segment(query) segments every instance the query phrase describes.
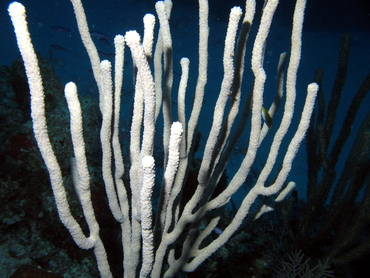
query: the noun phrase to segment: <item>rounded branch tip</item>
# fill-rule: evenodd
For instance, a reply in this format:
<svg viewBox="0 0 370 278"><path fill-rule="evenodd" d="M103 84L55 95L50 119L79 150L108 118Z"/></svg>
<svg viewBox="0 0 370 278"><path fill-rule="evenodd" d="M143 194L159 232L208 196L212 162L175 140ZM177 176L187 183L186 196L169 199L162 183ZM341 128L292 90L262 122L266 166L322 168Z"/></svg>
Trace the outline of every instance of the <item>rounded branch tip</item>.
<svg viewBox="0 0 370 278"><path fill-rule="evenodd" d="M107 60L104 60L100 62L100 68L103 70L109 70L111 67L111 62Z"/></svg>
<svg viewBox="0 0 370 278"><path fill-rule="evenodd" d="M177 121L178 122L173 122L171 128L171 133L174 132L182 133L183 131L182 127L182 123L181 123Z"/></svg>
<svg viewBox="0 0 370 278"><path fill-rule="evenodd" d="M146 168L149 168L154 166L154 158L151 156L144 156L142 159L142 166Z"/></svg>
<svg viewBox="0 0 370 278"><path fill-rule="evenodd" d="M319 85L317 83L313 82L314 83L310 83L307 88L307 91L310 92L316 93L319 89Z"/></svg>
<svg viewBox="0 0 370 278"><path fill-rule="evenodd" d="M9 4L8 11L9 15L12 16L23 15L25 12L25 8L21 3L17 2L13 2Z"/></svg>
<svg viewBox="0 0 370 278"><path fill-rule="evenodd" d="M132 31L127 31L125 35L126 40L128 44L131 43L140 43L140 36L137 32L136 30L130 30Z"/></svg>
<svg viewBox="0 0 370 278"><path fill-rule="evenodd" d="M237 6L234 6L231 10L231 12L236 14L237 15L241 15L242 14L242 10L241 7Z"/></svg>
<svg viewBox="0 0 370 278"><path fill-rule="evenodd" d="M124 44L124 42L125 40L123 35L117 34L119 35L116 35L114 39L114 43L119 44Z"/></svg>
<svg viewBox="0 0 370 278"><path fill-rule="evenodd" d="M180 64L183 65L189 65L190 63L190 62L189 58L185 57L183 57L182 59L181 57Z"/></svg>
<svg viewBox="0 0 370 278"><path fill-rule="evenodd" d="M154 22L155 22L155 16L152 14L148 13L144 15L143 19L144 23L151 24Z"/></svg>
<svg viewBox="0 0 370 278"><path fill-rule="evenodd" d="M76 84L73 82L68 82L65 86L65 90L63 90L67 93L65 94L72 92L76 92L77 90Z"/></svg>

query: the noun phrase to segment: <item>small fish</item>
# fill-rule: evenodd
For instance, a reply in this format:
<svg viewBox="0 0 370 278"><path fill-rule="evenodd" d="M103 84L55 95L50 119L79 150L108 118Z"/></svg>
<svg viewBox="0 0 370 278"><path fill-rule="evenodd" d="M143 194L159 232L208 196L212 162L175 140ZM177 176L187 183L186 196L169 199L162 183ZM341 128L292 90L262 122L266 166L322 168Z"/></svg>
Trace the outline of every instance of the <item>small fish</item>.
<svg viewBox="0 0 370 278"><path fill-rule="evenodd" d="M90 31L90 33L91 35L96 37L100 39L104 39L108 40L108 36L101 32L97 31Z"/></svg>
<svg viewBox="0 0 370 278"><path fill-rule="evenodd" d="M213 230L216 234L221 235L223 232L223 230L217 227L216 226Z"/></svg>
<svg viewBox="0 0 370 278"><path fill-rule="evenodd" d="M71 31L71 30L62 26L51 26L50 28L54 31L64 33L70 33Z"/></svg>
<svg viewBox="0 0 370 278"><path fill-rule="evenodd" d="M51 44L50 47L57 50L62 51L67 51L67 49L59 45L55 44Z"/></svg>
<svg viewBox="0 0 370 278"><path fill-rule="evenodd" d="M110 45L109 41L107 40L109 39L104 38L100 38L98 39L106 45Z"/></svg>
<svg viewBox="0 0 370 278"><path fill-rule="evenodd" d="M115 59L115 53L106 53L102 51L99 51L98 49L98 53L100 57L100 58L108 60L112 60Z"/></svg>
<svg viewBox="0 0 370 278"><path fill-rule="evenodd" d="M111 59L115 59L115 52L109 52L111 53L107 53L108 57Z"/></svg>
<svg viewBox="0 0 370 278"><path fill-rule="evenodd" d="M261 112L263 118L265 122L265 123L269 129L272 129L273 125L272 127L272 118L268 112L263 106Z"/></svg>
<svg viewBox="0 0 370 278"><path fill-rule="evenodd" d="M107 53L100 51L98 51L98 53L100 57L100 58L104 59L108 59L107 60L111 58Z"/></svg>
<svg viewBox="0 0 370 278"><path fill-rule="evenodd" d="M95 37L97 38L106 45L109 45L109 39L107 35L99 31L90 31L90 34Z"/></svg>
<svg viewBox="0 0 370 278"><path fill-rule="evenodd" d="M175 71L173 71L173 75L176 76L182 77L181 76L181 74Z"/></svg>

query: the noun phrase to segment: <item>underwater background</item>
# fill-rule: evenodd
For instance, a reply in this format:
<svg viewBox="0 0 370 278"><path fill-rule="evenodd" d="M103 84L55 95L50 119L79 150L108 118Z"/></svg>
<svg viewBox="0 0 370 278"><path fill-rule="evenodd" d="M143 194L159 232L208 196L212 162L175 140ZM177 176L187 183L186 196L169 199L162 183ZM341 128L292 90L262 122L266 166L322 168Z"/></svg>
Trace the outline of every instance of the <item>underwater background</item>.
<svg viewBox="0 0 370 278"><path fill-rule="evenodd" d="M297 102L290 137L298 124L308 84L319 80L323 104L317 104L311 132L301 146L288 179L297 182L296 192L279 209L256 222L246 218L246 223L227 245L213 255L193 273L181 273L180 277L304 277L370 277L370 153L369 148L370 66L370 4L365 0L308 0L303 32L302 55L297 81ZM2 0L0 4L0 125L0 277L99 277L92 251L79 250L58 218L46 170L34 142L29 114L28 90L12 26L7 11L10 1ZM53 122L50 132L56 139L55 146L63 171L68 179L70 144L68 129L69 120L62 93L58 95L68 81L75 82L83 102L85 133L91 135L87 150L91 171L96 174L92 181L94 207L106 237L112 268L116 278L121 276L120 253L116 246L119 239L113 232L116 228L105 203L104 188L99 183L99 169L101 158L99 135L100 116L97 102L98 94L89 59L80 39L71 3L66 0L25 0L20 2L26 7L30 33L35 49L38 53L45 87L49 92L46 96ZM146 13L155 13L154 0L84 0L83 4L91 32L101 58L114 62L114 36L133 29L143 33L142 18ZM208 79L203 106L198 127L201 135L200 149L194 156L201 160L203 147L211 125L213 111L223 76L222 57L229 10L236 5L244 9L245 2L241 0L210 0L209 23L210 29ZM174 88L178 85L181 73L179 61L183 56L190 59L190 74L186 103L191 108L193 92L196 84L198 47L198 4L196 0L174 0L170 23L174 52ZM266 83L264 102L268 107L275 97L276 69L280 53L290 50L291 17L295 1L280 0L267 43L264 63L268 78ZM129 130L133 97L133 65L128 51L126 51L122 111L122 144L128 146ZM232 176L238 168L248 145L247 130L245 140L241 140L227 168L226 176ZM252 174L228 208L231 216L255 180ZM258 1L257 10L247 49L249 58L264 1ZM347 131L349 135L336 159L330 160L330 149L335 145L336 139ZM319 134L323 116L332 112L336 115L331 132ZM249 69L250 59L246 58L246 69L243 88L246 96L254 77ZM320 181L328 167L336 173L330 185ZM261 159L254 170L257 176L269 151L267 147L259 152ZM330 197L344 178L342 193L334 202ZM350 124L345 125L348 107L356 107ZM321 186L326 186L327 196L314 197L315 192L321 191ZM301 269L293 276L289 270L294 261ZM358 98L358 105L350 106L361 87L364 92ZM333 90L338 100L337 106L329 106ZM338 63L342 41L342 52L347 51L349 57L341 56L345 61ZM321 149L321 140L327 141L328 152ZM342 238L352 238L351 242L341 247ZM273 120L278 122L282 115L281 108ZM177 98L174 89L172 103L175 110ZM352 147L357 144L364 146L360 151ZM264 143L268 146L272 139L271 135ZM18 276L21 272L36 276ZM357 228L345 231L344 226ZM287 222L290 228L282 229Z"/></svg>

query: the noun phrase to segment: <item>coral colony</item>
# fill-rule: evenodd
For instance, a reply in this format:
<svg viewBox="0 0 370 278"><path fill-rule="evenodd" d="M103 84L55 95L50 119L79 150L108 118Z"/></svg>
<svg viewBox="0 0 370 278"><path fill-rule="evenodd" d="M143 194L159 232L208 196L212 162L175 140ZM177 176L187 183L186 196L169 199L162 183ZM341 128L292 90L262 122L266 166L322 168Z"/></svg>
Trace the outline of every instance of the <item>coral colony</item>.
<svg viewBox="0 0 370 278"><path fill-rule="evenodd" d="M296 97L297 75L301 57L302 31L307 0L296 0L293 12L289 55L282 52L276 74L277 86L275 99L270 107L264 102L267 76L264 67L265 50L270 29L279 0L264 1L256 35L247 42L255 14L260 14L255 0L246 0L243 9L235 6L230 10L226 33L224 37L223 68L217 100L212 109L213 119L206 132L200 132L207 82L213 82L209 73L209 9L207 0L199 0L199 32L192 32L198 39L197 76L189 75L191 58L181 58L181 72L174 72L174 52L170 26L171 0L159 1L155 4L156 15L145 14L143 34L130 30L114 38L115 54L98 51L94 41L110 46L110 38L102 32L90 29L81 0L71 0L80 36L88 54L100 101L82 95L73 80L65 85L64 92L46 61L36 54L27 25L25 6L13 1L8 9L24 65L18 60L19 80L13 90L23 100L24 122L28 122L23 132L11 136L8 154L15 161L26 159L36 178L31 176L24 181L24 202L34 219L48 219L49 229L40 224L37 229L56 244L58 248L88 267L80 269L82 275L108 277L178 277L179 273L197 273L211 277L236 277L291 277L316 277L333 277L331 267L339 267L365 254L369 243L360 239L369 221L364 212L369 200L369 172L363 171L369 161L369 115L365 120L355 142L363 148L352 151L361 167L357 169L348 157L348 166L356 179L352 195L344 197L348 185L344 182L337 187L333 170L350 129L343 128L342 141L336 143L330 153L330 141L336 109L331 111L321 104L314 112L316 97L322 101L322 76L319 71L314 82L307 85L307 92ZM306 202L300 200L293 181L287 181L295 156L306 134L310 177L309 192ZM43 189L39 191L42 196L50 183L54 199L43 197L40 204L48 201L48 206L57 208L57 213L46 212L35 200L39 197L27 187L34 180ZM352 103L356 111L370 87L368 77ZM349 38L344 36L339 67L344 68L348 60ZM37 259L38 270L23 268L24 273L51 269L52 261L48 259ZM237 151L242 158L233 172L227 172ZM53 25L51 31L72 34L70 27ZM125 91L131 92L130 109L122 109ZM337 226L340 219L348 223L365 223L360 227L354 224L350 230ZM305 98L303 107L294 113L296 98ZM68 48L52 43L51 51L67 52ZM244 84L247 68L253 75L252 84ZM332 190L334 195L329 209L323 206ZM125 66L133 68L133 78L126 78ZM355 114L349 114L344 126L353 124ZM347 234L348 241L339 241L336 236ZM95 259L91 259L92 253L75 248L74 243L81 249L92 249ZM364 245L362 249L354 249L353 242ZM246 49L247 44L251 46L252 52L249 58ZM39 151L46 168L41 169ZM359 204L357 193L365 191ZM349 171L341 178L349 182ZM195 83L194 92L190 91L189 83ZM275 117L280 105L282 117ZM320 183L326 190L316 190ZM291 125L293 119L297 119L298 125ZM267 145L265 137L272 137ZM35 140L31 136L31 124ZM193 98L191 106L187 100Z"/></svg>

